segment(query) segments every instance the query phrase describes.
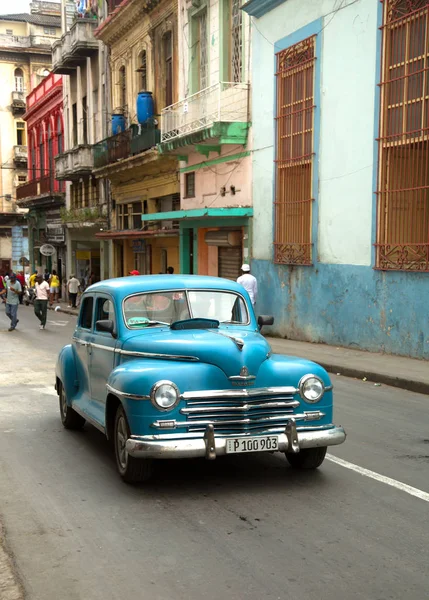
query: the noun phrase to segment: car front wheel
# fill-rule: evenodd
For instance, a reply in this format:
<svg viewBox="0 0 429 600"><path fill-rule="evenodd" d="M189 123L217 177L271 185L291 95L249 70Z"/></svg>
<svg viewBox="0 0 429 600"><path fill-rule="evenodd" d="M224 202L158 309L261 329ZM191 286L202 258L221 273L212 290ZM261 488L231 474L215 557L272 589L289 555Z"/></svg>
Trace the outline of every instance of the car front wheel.
<svg viewBox="0 0 429 600"><path fill-rule="evenodd" d="M62 384L59 391L59 403L62 425L67 429L74 430L78 430L82 428L85 423L85 419L78 414L72 407L68 405L65 390Z"/></svg>
<svg viewBox="0 0 429 600"><path fill-rule="evenodd" d="M122 479L127 483L136 483L146 481L152 476L153 470L153 461L149 459L139 459L129 455L126 448L126 443L130 435L130 430L125 412L122 406L119 406L115 418L114 441L116 462L118 471Z"/></svg>
<svg viewBox="0 0 429 600"><path fill-rule="evenodd" d="M285 453L287 460L292 468L304 470L313 470L318 468L323 462L327 451L327 447L317 447L313 448L301 449L299 453Z"/></svg>

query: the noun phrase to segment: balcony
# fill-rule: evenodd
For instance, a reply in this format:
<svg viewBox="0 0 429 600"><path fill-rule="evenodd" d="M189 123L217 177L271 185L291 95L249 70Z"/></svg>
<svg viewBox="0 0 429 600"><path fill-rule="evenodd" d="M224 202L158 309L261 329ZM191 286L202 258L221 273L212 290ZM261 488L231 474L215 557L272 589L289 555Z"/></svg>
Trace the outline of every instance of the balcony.
<svg viewBox="0 0 429 600"><path fill-rule="evenodd" d="M57 197L62 200L64 196L64 184L47 175L40 178L32 180L26 183L21 185L16 188L17 205L24 208L37 205L42 205L44 199L49 199L50 206L52 203L51 199Z"/></svg>
<svg viewBox="0 0 429 600"><path fill-rule="evenodd" d="M86 63L86 58L98 52L98 42L94 37L94 30L97 24L96 20L80 18L74 22L69 31L53 44L52 51L53 72L57 74L71 74L77 67Z"/></svg>
<svg viewBox="0 0 429 600"><path fill-rule="evenodd" d="M98 22L93 19L78 18L70 29L70 42L71 46L70 50L72 55L77 58L79 57L83 59L98 52L99 45L94 36L94 31Z"/></svg>
<svg viewBox="0 0 429 600"><path fill-rule="evenodd" d="M35 35L25 36L20 36L5 34L0 34L0 48L28 49L35 48L45 53L51 49L52 39L46 36Z"/></svg>
<svg viewBox="0 0 429 600"><path fill-rule="evenodd" d="M101 168L127 158L137 155L156 146L160 141L160 131L153 125L145 126L132 125L130 129L118 134L105 139L93 146L94 168Z"/></svg>
<svg viewBox="0 0 429 600"><path fill-rule="evenodd" d="M12 103L11 105L13 114L16 115L24 113L26 109L26 99L24 91L12 91Z"/></svg>
<svg viewBox="0 0 429 600"><path fill-rule="evenodd" d="M97 205L96 206L75 208L68 209L62 208L60 212L62 222L69 228L93 227L95 225L101 225L105 226L107 222L107 218L105 215L101 206Z"/></svg>
<svg viewBox="0 0 429 600"><path fill-rule="evenodd" d="M26 168L27 166L27 146L21 146L17 145L13 147L13 158L15 166L22 168Z"/></svg>
<svg viewBox="0 0 429 600"><path fill-rule="evenodd" d="M248 107L249 83L232 83L220 82L162 110L162 119L160 151L183 154L187 146L200 145L205 145L209 146L227 144L238 144L242 145L246 143L249 124ZM205 153L202 147L201 152Z"/></svg>
<svg viewBox="0 0 429 600"><path fill-rule="evenodd" d="M56 179L61 180L71 180L69 181L77 180L81 177L90 175L93 168L93 159L91 146L87 145L79 145L71 150L55 157Z"/></svg>

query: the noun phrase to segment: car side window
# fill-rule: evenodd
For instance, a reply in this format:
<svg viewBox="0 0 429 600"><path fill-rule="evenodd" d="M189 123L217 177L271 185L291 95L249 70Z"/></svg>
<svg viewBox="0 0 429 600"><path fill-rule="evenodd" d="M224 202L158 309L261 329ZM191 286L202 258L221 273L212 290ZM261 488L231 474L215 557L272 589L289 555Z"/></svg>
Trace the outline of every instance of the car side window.
<svg viewBox="0 0 429 600"><path fill-rule="evenodd" d="M102 298L98 298L96 305L96 322L100 320L112 320L115 324L115 316L113 303L110 299Z"/></svg>
<svg viewBox="0 0 429 600"><path fill-rule="evenodd" d="M92 329L92 322L93 310L94 298L91 296L84 298L80 314L79 323L79 327L86 329Z"/></svg>

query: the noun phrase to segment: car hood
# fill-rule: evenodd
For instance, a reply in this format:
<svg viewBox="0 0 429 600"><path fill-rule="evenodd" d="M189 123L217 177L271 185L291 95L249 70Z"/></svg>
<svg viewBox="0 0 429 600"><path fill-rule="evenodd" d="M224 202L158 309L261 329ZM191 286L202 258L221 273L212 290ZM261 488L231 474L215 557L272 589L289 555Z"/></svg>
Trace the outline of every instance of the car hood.
<svg viewBox="0 0 429 600"><path fill-rule="evenodd" d="M256 376L260 366L268 357L271 349L267 341L257 332L240 329L184 330L156 329L135 333L123 342L122 350L129 352L142 352L161 355L168 355L169 358L174 357L185 357L189 359L195 358L204 363L215 365L221 369L228 377L239 375L242 368L246 367L249 373Z"/></svg>

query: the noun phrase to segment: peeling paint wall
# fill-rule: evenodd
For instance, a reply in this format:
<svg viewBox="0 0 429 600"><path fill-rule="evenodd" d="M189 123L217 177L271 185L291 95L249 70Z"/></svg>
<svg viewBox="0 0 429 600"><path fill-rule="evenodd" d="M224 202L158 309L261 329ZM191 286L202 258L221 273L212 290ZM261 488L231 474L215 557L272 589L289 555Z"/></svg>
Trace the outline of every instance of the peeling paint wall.
<svg viewBox="0 0 429 600"><path fill-rule="evenodd" d="M418 273L384 272L375 271L370 267L320 264L315 268L278 266L269 261L252 260L252 272L257 278L259 291L256 309L258 313L273 314L275 318L274 327L266 329L266 334L306 341L351 347L366 350L429 359L429 323L427 303L429 284L427 276Z"/></svg>

